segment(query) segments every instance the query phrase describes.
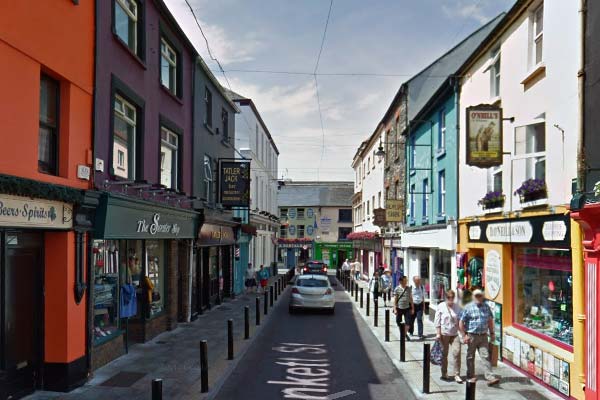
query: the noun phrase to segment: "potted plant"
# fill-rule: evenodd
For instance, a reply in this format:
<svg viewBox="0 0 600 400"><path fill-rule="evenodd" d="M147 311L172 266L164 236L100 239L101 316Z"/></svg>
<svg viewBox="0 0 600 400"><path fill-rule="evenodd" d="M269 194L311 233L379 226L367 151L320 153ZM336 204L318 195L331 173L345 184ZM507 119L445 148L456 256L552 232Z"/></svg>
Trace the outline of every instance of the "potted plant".
<svg viewBox="0 0 600 400"><path fill-rule="evenodd" d="M500 208L504 206L505 200L505 195L500 191L490 191L482 198L477 203L482 206L483 209L487 210L491 209Z"/></svg>
<svg viewBox="0 0 600 400"><path fill-rule="evenodd" d="M522 184L513 194L520 196L520 202L523 203L543 199L547 198L547 187L545 181L542 179L528 179L522 183Z"/></svg>

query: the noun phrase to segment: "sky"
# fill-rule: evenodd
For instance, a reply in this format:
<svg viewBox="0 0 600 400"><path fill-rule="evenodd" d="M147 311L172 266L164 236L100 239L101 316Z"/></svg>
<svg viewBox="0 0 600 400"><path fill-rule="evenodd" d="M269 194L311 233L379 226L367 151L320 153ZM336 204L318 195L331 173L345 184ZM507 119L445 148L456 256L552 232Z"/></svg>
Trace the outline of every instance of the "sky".
<svg viewBox="0 0 600 400"><path fill-rule="evenodd" d="M278 178L298 180L353 180L352 159L360 143L371 135L383 116L400 85L492 18L509 9L515 0L334 0L315 81L314 74L330 5L330 0L188 0L192 7L206 36L212 54L220 63L225 71L225 77L209 56L206 44L185 0L164 0L200 54L223 85L254 101L280 152ZM334 75L335 74L378 74L378 76ZM305 75L272 72L301 72ZM267 73L250 71L272 71Z"/></svg>

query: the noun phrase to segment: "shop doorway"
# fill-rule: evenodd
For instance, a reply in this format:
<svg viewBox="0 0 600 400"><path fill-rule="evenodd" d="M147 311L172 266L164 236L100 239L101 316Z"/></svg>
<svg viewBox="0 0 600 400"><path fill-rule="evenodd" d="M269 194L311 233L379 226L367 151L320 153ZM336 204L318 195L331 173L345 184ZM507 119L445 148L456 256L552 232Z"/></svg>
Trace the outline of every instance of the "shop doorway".
<svg viewBox="0 0 600 400"><path fill-rule="evenodd" d="M3 301L1 335L5 339L0 354L0 399L20 397L41 387L41 375L43 340L43 300L42 296L44 273L43 250L44 242L42 233L32 233L8 231L0 233L0 262L2 282L0 292Z"/></svg>
<svg viewBox="0 0 600 400"><path fill-rule="evenodd" d="M296 266L295 254L295 250L293 249L287 249L287 258L286 256L287 267L288 269L295 268Z"/></svg>

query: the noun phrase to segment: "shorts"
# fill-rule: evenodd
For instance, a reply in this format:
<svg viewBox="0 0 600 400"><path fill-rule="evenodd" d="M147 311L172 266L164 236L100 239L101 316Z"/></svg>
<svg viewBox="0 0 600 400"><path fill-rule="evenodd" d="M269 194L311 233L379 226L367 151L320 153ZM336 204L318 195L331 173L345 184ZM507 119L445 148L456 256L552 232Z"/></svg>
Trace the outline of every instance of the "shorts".
<svg viewBox="0 0 600 400"><path fill-rule="evenodd" d="M399 327L400 323L403 322L406 324L409 324L411 321L411 311L410 307L405 309L397 308L396 309L396 322ZM404 320L402 322L402 317Z"/></svg>
<svg viewBox="0 0 600 400"><path fill-rule="evenodd" d="M245 284L246 287L255 287L256 285L256 280L253 278L249 278L251 279L246 279Z"/></svg>
<svg viewBox="0 0 600 400"><path fill-rule="evenodd" d="M261 279L260 282L261 287L263 287L263 288L267 286L268 282L268 280L266 279Z"/></svg>

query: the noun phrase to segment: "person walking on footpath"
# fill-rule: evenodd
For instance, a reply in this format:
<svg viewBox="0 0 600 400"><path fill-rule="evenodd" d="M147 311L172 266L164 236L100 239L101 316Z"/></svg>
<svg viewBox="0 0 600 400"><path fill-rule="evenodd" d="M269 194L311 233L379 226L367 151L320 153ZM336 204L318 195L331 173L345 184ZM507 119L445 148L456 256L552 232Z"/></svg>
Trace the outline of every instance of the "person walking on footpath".
<svg viewBox="0 0 600 400"><path fill-rule="evenodd" d="M409 331L411 335L414 334L414 325L415 321L417 322L418 332L418 336L420 340L424 340L423 329L424 329L423 322L423 318L425 302L425 289L421 282L421 278L418 276L413 276L413 283L412 294L414 305L414 312L410 323L410 327Z"/></svg>
<svg viewBox="0 0 600 400"><path fill-rule="evenodd" d="M246 293L255 292L256 290L257 285L256 278L256 273L253 267L252 263L248 263L248 267L245 273L245 279Z"/></svg>
<svg viewBox="0 0 600 400"><path fill-rule="evenodd" d="M396 322L399 327L403 321L405 324L405 332L407 341L411 340L408 333L411 316L414 312L414 305L410 286L408 286L408 278L404 276L400 278L400 284L394 291L394 309L393 311L396 316Z"/></svg>
<svg viewBox="0 0 600 400"><path fill-rule="evenodd" d="M378 305L378 299L381 294L382 288L382 281L378 271L375 271L373 275L368 284L369 291L371 292L373 297L374 305L376 308Z"/></svg>
<svg viewBox="0 0 600 400"><path fill-rule="evenodd" d="M459 318L461 311L460 307L455 301L456 296L454 290L448 290L445 295L446 301L438 305L434 320L434 326L436 330L436 340L440 341L442 349L441 379L446 381L450 380L447 373L448 367L448 357L450 352L453 367L454 379L457 383L463 383L460 373L461 365L461 344L458 336L459 326Z"/></svg>
<svg viewBox="0 0 600 400"><path fill-rule="evenodd" d="M263 265L260 265L260 268L258 273L258 277L260 282L261 292L263 292L264 293L268 284L269 274L269 270L265 269Z"/></svg>
<svg viewBox="0 0 600 400"><path fill-rule="evenodd" d="M358 281L359 281L361 277L361 273L362 267L360 262L359 262L357 258L354 263L355 275L354 279Z"/></svg>
<svg viewBox="0 0 600 400"><path fill-rule="evenodd" d="M489 386L498 384L500 380L492 372L489 352L488 333L489 332L492 342L495 338L493 316L491 311L488 305L484 303L484 293L479 289L473 290L473 301L464 308L460 318L459 330L463 338L463 342L467 345L467 379L471 382L476 382L475 371L475 353L478 351L485 368L484 374Z"/></svg>
<svg viewBox="0 0 600 400"><path fill-rule="evenodd" d="M350 271L350 266L346 259L346 262L343 263L342 268L343 276L345 277L349 277Z"/></svg>
<svg viewBox="0 0 600 400"><path fill-rule="evenodd" d="M384 302L384 307L388 308L387 307L387 299L391 290L392 284L391 272L389 269L385 269L383 274L381 277L382 290L381 290Z"/></svg>

